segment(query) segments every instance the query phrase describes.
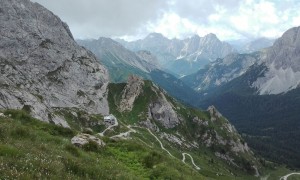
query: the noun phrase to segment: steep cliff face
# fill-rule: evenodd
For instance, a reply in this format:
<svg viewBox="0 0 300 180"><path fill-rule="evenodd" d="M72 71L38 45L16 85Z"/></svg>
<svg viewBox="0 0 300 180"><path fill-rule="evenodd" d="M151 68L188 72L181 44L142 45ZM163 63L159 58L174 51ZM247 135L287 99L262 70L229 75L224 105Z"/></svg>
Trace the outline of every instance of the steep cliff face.
<svg viewBox="0 0 300 180"><path fill-rule="evenodd" d="M121 112L126 111L131 111L133 107L133 104L136 98L141 94L143 85L144 85L144 81L140 78L136 76L129 76L127 83L125 87L122 92L122 99L121 99L119 108Z"/></svg>
<svg viewBox="0 0 300 180"><path fill-rule="evenodd" d="M156 92L156 93L159 98L158 98L150 103L148 107L149 107L149 113L147 114L151 115L147 118L153 119L161 124L163 127L168 128L173 128L180 124L181 119L174 109L175 108L172 103L169 102L164 94L157 88L153 88L152 90Z"/></svg>
<svg viewBox="0 0 300 180"><path fill-rule="evenodd" d="M62 117L55 115L53 108L68 108L75 107L89 112L106 114L108 111L107 101L105 97L105 93L108 80L108 75L106 69L97 62L95 56L91 53L78 45L74 40L68 26L52 13L37 3L33 3L28 0L12 0L10 1L0 1L0 19L1 23L0 30L0 88L0 108L26 109L35 117L44 121L60 124L64 126L69 126Z"/></svg>
<svg viewBox="0 0 300 180"><path fill-rule="evenodd" d="M300 27L294 27L285 32L282 37L275 41L273 46L267 50L266 55L262 62L263 65L267 67L267 69L264 73L264 77L258 78L256 82L252 86L258 89L259 94L278 94L287 92L298 87L300 83Z"/></svg>

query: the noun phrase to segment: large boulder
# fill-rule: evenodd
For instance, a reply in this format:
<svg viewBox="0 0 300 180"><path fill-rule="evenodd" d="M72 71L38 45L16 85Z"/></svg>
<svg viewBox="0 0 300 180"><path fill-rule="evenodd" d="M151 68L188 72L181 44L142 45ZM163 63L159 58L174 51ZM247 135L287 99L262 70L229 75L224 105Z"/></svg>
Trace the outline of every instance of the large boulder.
<svg viewBox="0 0 300 180"><path fill-rule="evenodd" d="M97 145L101 147L105 146L105 143L100 139L94 136L89 134L82 133L80 134L79 134L75 136L71 139L71 143L76 146L81 147L82 147L86 144L87 144L91 141L96 143Z"/></svg>

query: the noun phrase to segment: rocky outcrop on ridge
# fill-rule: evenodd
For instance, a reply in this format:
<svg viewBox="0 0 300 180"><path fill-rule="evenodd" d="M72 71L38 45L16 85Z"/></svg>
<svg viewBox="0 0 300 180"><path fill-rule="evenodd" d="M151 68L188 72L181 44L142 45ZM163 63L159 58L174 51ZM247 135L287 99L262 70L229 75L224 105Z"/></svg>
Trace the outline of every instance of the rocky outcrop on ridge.
<svg viewBox="0 0 300 180"><path fill-rule="evenodd" d="M136 98L138 97L142 90L144 83L144 82L141 78L131 75L133 76L129 76L128 79L127 83L123 91L122 92L122 97L119 108L121 112L126 111L131 111L133 107L133 104Z"/></svg>
<svg viewBox="0 0 300 180"><path fill-rule="evenodd" d="M174 110L174 108L172 104L168 101L163 93L160 93L160 98L153 102L149 104L149 114L151 114L151 118L157 121L162 124L165 128L173 128L179 124L180 124L180 118Z"/></svg>

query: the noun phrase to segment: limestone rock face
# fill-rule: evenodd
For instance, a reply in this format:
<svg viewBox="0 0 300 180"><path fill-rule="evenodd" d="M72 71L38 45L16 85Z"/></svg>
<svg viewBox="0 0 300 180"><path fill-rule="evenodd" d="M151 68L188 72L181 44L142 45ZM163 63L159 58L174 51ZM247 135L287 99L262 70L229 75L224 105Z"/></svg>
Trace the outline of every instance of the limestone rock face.
<svg viewBox="0 0 300 180"><path fill-rule="evenodd" d="M144 82L140 77L134 76L129 76L128 79L128 81L122 93L122 97L119 108L121 112L126 111L131 111L133 107L133 104L135 100L140 94L142 90L143 84L144 86Z"/></svg>
<svg viewBox="0 0 300 180"><path fill-rule="evenodd" d="M149 111L151 115L151 118L155 120L160 122L165 128L172 128L180 124L180 118L173 108L174 108L172 104L168 101L163 93L160 93L160 99L158 99L150 104L149 107Z"/></svg>
<svg viewBox="0 0 300 180"><path fill-rule="evenodd" d="M64 119L55 115L53 108L65 108L76 107L88 112L108 114L108 104L104 94L108 81L108 74L105 68L98 63L94 55L77 44L74 40L68 26L52 13L37 3L33 3L28 0L1 0L0 5L0 87L0 108L8 108L21 109L25 105L30 108L31 113L34 117L47 122L51 121L64 126L69 126Z"/></svg>
<svg viewBox="0 0 300 180"><path fill-rule="evenodd" d="M275 41L274 45L268 49L264 58L261 63L267 67L264 73L264 77L260 77L251 85L256 88L257 88L260 95L267 94L277 94L284 93L299 87L300 83L300 37L300 27L294 27L285 32L279 39Z"/></svg>
<svg viewBox="0 0 300 180"><path fill-rule="evenodd" d="M101 147L101 146L105 146L105 143L100 139L92 135L82 133L80 134L79 134L75 136L71 139L71 143L79 147L81 147L86 144L90 142L88 141L92 141L96 143L97 143L97 145Z"/></svg>

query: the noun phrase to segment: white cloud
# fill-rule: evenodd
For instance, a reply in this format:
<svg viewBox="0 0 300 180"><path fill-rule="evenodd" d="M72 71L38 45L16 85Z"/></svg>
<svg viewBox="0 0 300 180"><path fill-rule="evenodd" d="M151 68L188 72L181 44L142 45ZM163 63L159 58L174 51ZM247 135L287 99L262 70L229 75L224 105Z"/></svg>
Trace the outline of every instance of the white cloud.
<svg viewBox="0 0 300 180"><path fill-rule="evenodd" d="M51 10L69 24L72 32L76 38L98 38L99 36L116 37L125 37L132 40L138 38L143 37L152 32L159 32L170 38L176 37L183 38L196 33L203 36L209 33L214 33L221 39L225 40L229 39L248 38L253 38L263 36L274 38L280 36L283 32L292 27L300 25L300 0L202 0L190 0L186 1L180 0L83 0L32 0L42 4Z"/></svg>

